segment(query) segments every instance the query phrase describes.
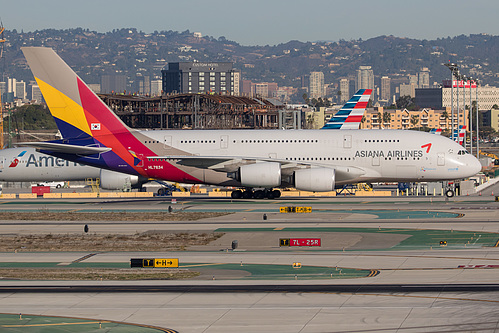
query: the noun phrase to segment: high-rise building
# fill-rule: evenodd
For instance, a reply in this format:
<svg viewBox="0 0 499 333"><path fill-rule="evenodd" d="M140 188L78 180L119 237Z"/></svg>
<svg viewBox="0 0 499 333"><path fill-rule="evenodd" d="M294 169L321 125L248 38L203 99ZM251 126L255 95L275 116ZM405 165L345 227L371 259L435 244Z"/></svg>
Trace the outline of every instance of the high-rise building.
<svg viewBox="0 0 499 333"><path fill-rule="evenodd" d="M412 98L416 97L415 96L415 92L416 86L414 83L409 83L411 84L401 84L399 88L400 93L400 97L405 96L409 96Z"/></svg>
<svg viewBox="0 0 499 333"><path fill-rule="evenodd" d="M464 89L461 81L460 87L459 101L455 84L453 89L448 85L444 81L444 87L438 88L416 89L416 95L415 102L420 107L443 108L450 108L454 106L455 111L459 102L459 110L463 110L464 105L470 105L470 93L469 82L466 82ZM495 105L499 105L499 88L490 86L479 86L477 91L476 85L473 84L471 90L471 99L473 104L478 96L478 104L479 110L490 110Z"/></svg>
<svg viewBox="0 0 499 333"><path fill-rule="evenodd" d="M217 93L236 94L235 88L238 87L239 83L235 84L236 78L241 78L233 68L233 64L229 62L173 62L168 64L162 71L163 89L164 93L199 93L212 92Z"/></svg>
<svg viewBox="0 0 499 333"><path fill-rule="evenodd" d="M301 78L301 87L304 88L309 89L310 83L310 75L302 75Z"/></svg>
<svg viewBox="0 0 499 333"><path fill-rule="evenodd" d="M16 81L15 96L16 98L21 99L26 99L26 83L23 81L18 81L17 83Z"/></svg>
<svg viewBox="0 0 499 333"><path fill-rule="evenodd" d="M350 93L349 84L350 84L349 79L345 78L341 79L340 80L340 103L341 103L347 102L351 95Z"/></svg>
<svg viewBox="0 0 499 333"><path fill-rule="evenodd" d="M162 90L162 80L151 80L151 96L161 96Z"/></svg>
<svg viewBox="0 0 499 333"><path fill-rule="evenodd" d="M309 99L315 98L317 99L321 97L324 97L324 73L322 72L311 72L310 74Z"/></svg>
<svg viewBox="0 0 499 333"><path fill-rule="evenodd" d="M415 87L419 86L418 85L418 75L408 75L409 83L410 84L414 84Z"/></svg>
<svg viewBox="0 0 499 333"><path fill-rule="evenodd" d="M374 75L371 66L359 66L359 68L357 71L356 90L363 89L372 89L373 93L374 91ZM372 99L372 94L371 97Z"/></svg>
<svg viewBox="0 0 499 333"><path fill-rule="evenodd" d="M240 85L241 79L241 73L239 70L235 70L231 73L233 74L233 82L232 95L239 96L241 91Z"/></svg>
<svg viewBox="0 0 499 333"><path fill-rule="evenodd" d="M418 74L418 88L422 89L431 87L430 86L430 72L428 68L425 67L424 66Z"/></svg>
<svg viewBox="0 0 499 333"><path fill-rule="evenodd" d="M124 75L102 75L101 78L101 92L104 93L120 92L121 93L126 91L127 89L127 85L126 76Z"/></svg>
<svg viewBox="0 0 499 333"><path fill-rule="evenodd" d="M16 86L17 80L15 78L8 78L7 83L7 93L14 93L14 95L16 90Z"/></svg>
<svg viewBox="0 0 499 333"><path fill-rule="evenodd" d="M389 77L385 76L384 75L381 79L381 87L380 100L385 101L388 103L390 101L391 93L391 80Z"/></svg>
<svg viewBox="0 0 499 333"><path fill-rule="evenodd" d="M31 100L38 104L43 103L44 101L43 96L40 89L38 85L31 85Z"/></svg>

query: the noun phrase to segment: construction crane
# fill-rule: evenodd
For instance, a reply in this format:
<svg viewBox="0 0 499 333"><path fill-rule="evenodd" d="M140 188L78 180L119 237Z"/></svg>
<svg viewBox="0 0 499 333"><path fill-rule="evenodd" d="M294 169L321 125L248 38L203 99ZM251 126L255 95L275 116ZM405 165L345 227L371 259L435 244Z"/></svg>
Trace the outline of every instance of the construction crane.
<svg viewBox="0 0 499 333"><path fill-rule="evenodd" d="M3 149L4 145L4 141L3 120L4 120L3 113L3 105L1 100L2 94L0 90L0 149ZM3 56L3 50L5 41L4 37L4 33L5 27L4 29L3 24L0 20L0 62Z"/></svg>

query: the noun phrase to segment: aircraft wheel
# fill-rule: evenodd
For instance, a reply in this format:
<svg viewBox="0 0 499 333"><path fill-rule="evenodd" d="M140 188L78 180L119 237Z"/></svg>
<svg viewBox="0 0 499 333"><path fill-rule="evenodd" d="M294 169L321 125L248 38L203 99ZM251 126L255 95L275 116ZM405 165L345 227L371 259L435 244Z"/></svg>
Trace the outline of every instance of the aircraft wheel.
<svg viewBox="0 0 499 333"><path fill-rule="evenodd" d="M161 188L159 190L158 188L157 194L160 195L160 196L165 195L165 189Z"/></svg>
<svg viewBox="0 0 499 333"><path fill-rule="evenodd" d="M453 197L455 193L454 192L454 191L450 189L445 192L447 193L445 193L448 198L449 198Z"/></svg>
<svg viewBox="0 0 499 333"><path fill-rule="evenodd" d="M242 194L244 199L252 199L254 195L253 191L251 190L245 190Z"/></svg>
<svg viewBox="0 0 499 333"><path fill-rule="evenodd" d="M273 192L272 190L274 198L280 198L281 196L281 191L277 190L273 190Z"/></svg>
<svg viewBox="0 0 499 333"><path fill-rule="evenodd" d="M264 194L266 194L266 198L269 199L273 199L275 198L274 193L274 191L272 190L268 191Z"/></svg>
<svg viewBox="0 0 499 333"><path fill-rule="evenodd" d="M243 196L243 192L240 190L236 190L231 192L231 198L234 199L241 199Z"/></svg>
<svg viewBox="0 0 499 333"><path fill-rule="evenodd" d="M261 190L258 190L254 192L254 198L257 199L264 199L265 197L265 192Z"/></svg>

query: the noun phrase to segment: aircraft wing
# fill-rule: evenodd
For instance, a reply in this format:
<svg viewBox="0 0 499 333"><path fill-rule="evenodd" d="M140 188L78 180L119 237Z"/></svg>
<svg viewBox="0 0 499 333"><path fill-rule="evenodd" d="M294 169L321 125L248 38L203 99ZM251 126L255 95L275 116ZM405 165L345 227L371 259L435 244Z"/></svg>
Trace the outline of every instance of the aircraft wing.
<svg viewBox="0 0 499 333"><path fill-rule="evenodd" d="M82 155L90 155L102 153L112 150L111 148L105 147L80 146L78 145L64 144L51 142L23 142L16 145L23 146L33 147L38 150L42 150L57 153L62 153Z"/></svg>
<svg viewBox="0 0 499 333"><path fill-rule="evenodd" d="M281 164L281 171L283 175L290 175L296 170L314 167L321 167L334 168L337 181L346 181L355 179L365 174L367 172L361 168L352 166L334 166L321 164L320 161L314 161L314 163L302 161L298 161L282 160L274 158L256 158L248 157L226 156L168 156L160 157L158 156L148 157L149 160L158 159L162 159L186 166L204 169L209 169L221 172L236 172L241 166L260 162L273 162Z"/></svg>

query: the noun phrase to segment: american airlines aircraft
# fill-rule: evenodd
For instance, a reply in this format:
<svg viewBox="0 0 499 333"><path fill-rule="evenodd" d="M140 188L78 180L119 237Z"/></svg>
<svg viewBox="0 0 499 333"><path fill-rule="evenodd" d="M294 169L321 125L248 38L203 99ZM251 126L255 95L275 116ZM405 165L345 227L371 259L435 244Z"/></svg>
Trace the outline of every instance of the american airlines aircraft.
<svg viewBox="0 0 499 333"><path fill-rule="evenodd" d="M104 189L116 190L123 189L125 184L136 186L147 181L147 178L114 172L109 170L101 169L73 162L38 152L34 148L26 147L20 148L10 148L0 150L0 181L13 182L36 182L59 181L83 181L89 178L100 178L100 186Z"/></svg>
<svg viewBox="0 0 499 333"><path fill-rule="evenodd" d="M22 49L30 67L62 135L62 140L26 144L37 148L44 153L72 161L123 173L176 182L240 187L246 189L232 191L232 197L274 198L281 194L276 188L292 186L300 190L315 191L330 191L345 184L361 182L422 181L452 180L470 177L481 170L480 162L458 144L444 137L421 132L397 130L343 130L339 131L317 130L163 130L153 131L135 130L126 126L88 87L60 57L51 48L30 47Z"/></svg>

